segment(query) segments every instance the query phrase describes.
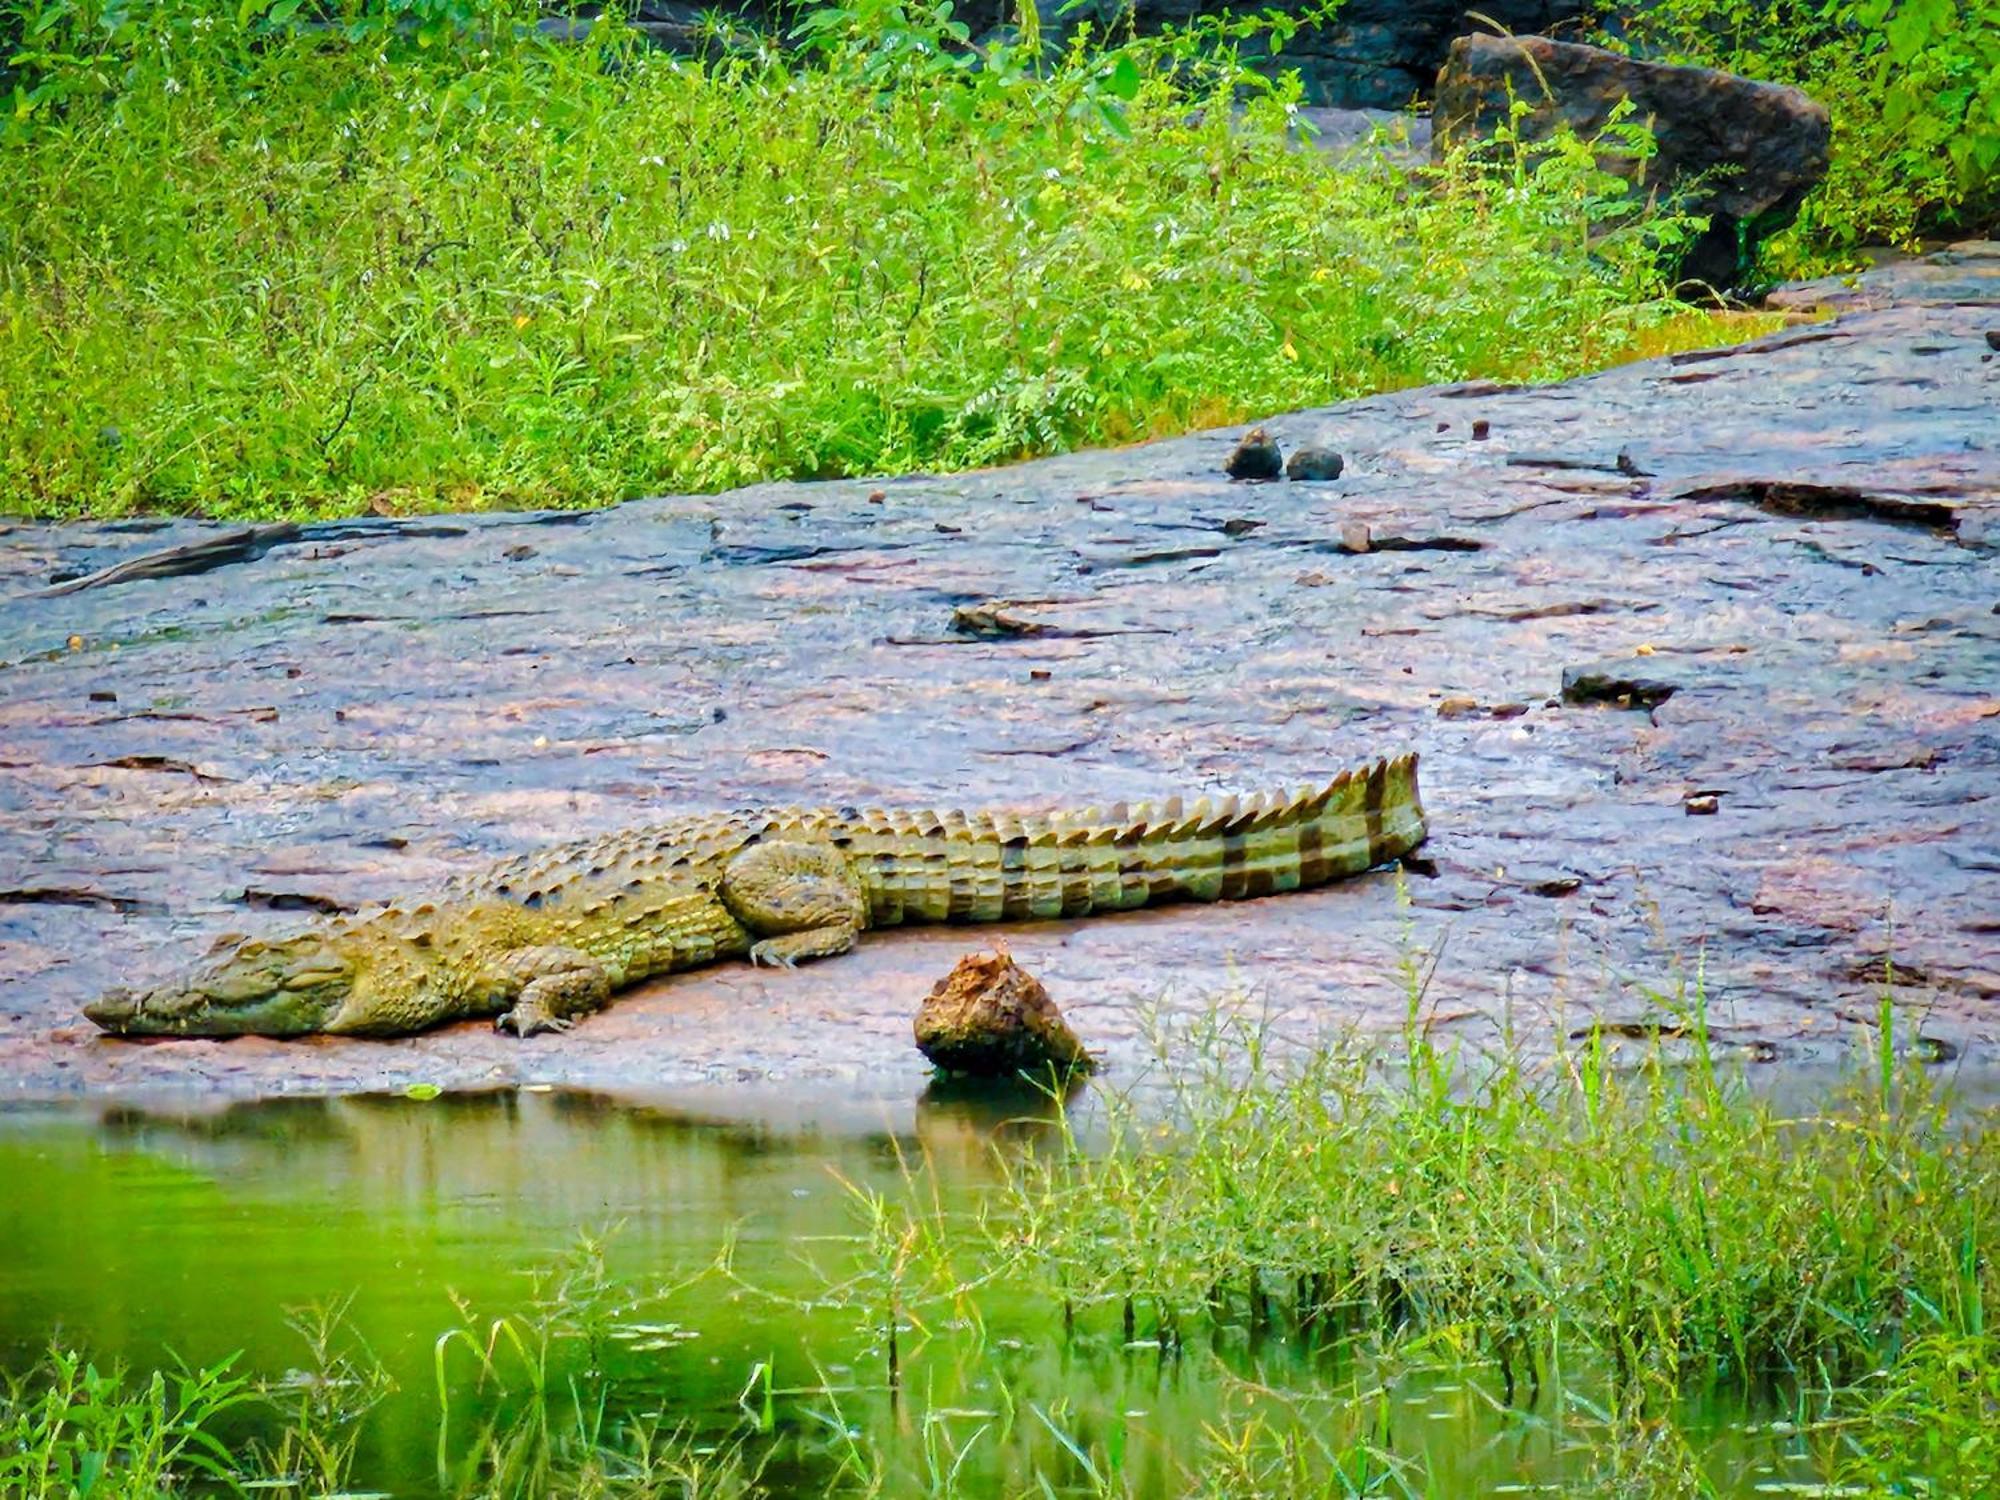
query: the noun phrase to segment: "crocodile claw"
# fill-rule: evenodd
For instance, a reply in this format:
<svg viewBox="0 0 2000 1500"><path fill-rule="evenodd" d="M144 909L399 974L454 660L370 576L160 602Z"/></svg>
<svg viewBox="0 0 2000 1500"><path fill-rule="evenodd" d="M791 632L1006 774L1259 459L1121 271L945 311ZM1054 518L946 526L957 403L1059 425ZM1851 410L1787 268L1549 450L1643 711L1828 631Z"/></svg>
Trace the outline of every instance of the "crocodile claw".
<svg viewBox="0 0 2000 1500"><path fill-rule="evenodd" d="M532 1015L523 1019L514 1009L495 1016L494 1029L500 1032L511 1032L524 1039L545 1032L569 1032L576 1023L575 1018L564 1016Z"/></svg>

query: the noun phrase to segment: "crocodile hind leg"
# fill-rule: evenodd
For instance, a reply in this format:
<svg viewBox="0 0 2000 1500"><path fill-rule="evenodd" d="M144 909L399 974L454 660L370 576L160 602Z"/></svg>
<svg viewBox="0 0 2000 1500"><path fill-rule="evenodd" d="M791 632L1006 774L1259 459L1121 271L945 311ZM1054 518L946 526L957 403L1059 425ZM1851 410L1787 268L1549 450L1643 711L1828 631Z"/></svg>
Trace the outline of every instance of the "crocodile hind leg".
<svg viewBox="0 0 2000 1500"><path fill-rule="evenodd" d="M567 1031L579 1017L603 1008L612 992L611 976L600 961L577 949L553 944L512 949L496 964L503 982L520 986L512 1007L495 1017L495 1029L511 1031L524 1038L543 1031Z"/></svg>
<svg viewBox="0 0 2000 1500"><path fill-rule="evenodd" d="M718 891L730 912L758 939L749 952L752 963L793 966L800 961L848 951L867 922L867 903L861 884L847 858L830 846L803 842L776 841L751 845L730 858Z"/></svg>

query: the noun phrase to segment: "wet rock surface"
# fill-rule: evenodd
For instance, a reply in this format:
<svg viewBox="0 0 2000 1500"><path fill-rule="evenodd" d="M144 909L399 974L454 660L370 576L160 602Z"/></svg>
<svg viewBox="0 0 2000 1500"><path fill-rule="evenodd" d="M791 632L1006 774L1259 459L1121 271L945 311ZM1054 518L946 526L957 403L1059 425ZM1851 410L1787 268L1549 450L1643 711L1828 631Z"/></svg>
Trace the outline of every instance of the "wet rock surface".
<svg viewBox="0 0 2000 1500"><path fill-rule="evenodd" d="M19 1095L320 1091L426 1083L812 1089L914 1097L929 1071L908 1042L916 1006L974 936L952 928L869 933L853 954L783 973L729 964L634 990L569 1034L520 1042L475 1022L408 1039L124 1043L100 1037L77 1009L106 986L160 981L225 931L283 931L322 912L418 893L464 863L689 809L787 802L1039 803L1298 784L1390 749L1419 748L1433 838L1402 870L1258 901L984 929L1048 984L1117 1078L1144 1070L1149 1018L1182 1019L1235 991L1280 1034L1401 1025L1413 989L1435 1035L1554 1037L1595 1021L1646 1031L1701 988L1711 1030L1753 1058L1827 1062L1871 1020L1884 980L1956 1068L1980 1068L2000 1030L2000 441L1996 436L2000 263L1961 260L1945 300L1908 302L1546 389L1447 386L1265 421L1287 448L1336 429L1349 464L1340 485L1231 485L1220 469L1243 429L960 476L764 487L579 513L341 522L196 554L203 567L49 594L51 585L242 529L140 520L0 532L0 1090ZM1611 668L1674 688L1657 703L1564 702L1566 670Z"/></svg>
<svg viewBox="0 0 2000 1500"><path fill-rule="evenodd" d="M2000 240L1975 240L1956 243L1915 258L1894 251L1874 250L1877 264L1869 271L1825 277L1791 284L1770 292L1764 302L1772 308L1805 312L1840 313L1883 308L1914 300L1992 306L1994 279L2000 276ZM1988 350L2000 350L2000 318L1990 319L1986 337Z"/></svg>

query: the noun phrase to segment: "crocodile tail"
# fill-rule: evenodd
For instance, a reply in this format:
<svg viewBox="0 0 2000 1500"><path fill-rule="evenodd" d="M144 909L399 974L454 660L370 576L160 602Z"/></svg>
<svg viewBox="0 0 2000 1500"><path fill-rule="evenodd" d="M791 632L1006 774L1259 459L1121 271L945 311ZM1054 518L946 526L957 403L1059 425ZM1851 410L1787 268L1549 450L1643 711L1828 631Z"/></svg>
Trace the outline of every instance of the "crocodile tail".
<svg viewBox="0 0 2000 1500"><path fill-rule="evenodd" d="M1231 899L1309 888L1395 858L1422 843L1426 830L1417 783L1417 756L1413 753L1371 763L1299 792L1168 801L1036 814L875 814L850 827L849 847L867 888L872 921L878 926L909 922L1012 920L1122 910L1178 899Z"/></svg>

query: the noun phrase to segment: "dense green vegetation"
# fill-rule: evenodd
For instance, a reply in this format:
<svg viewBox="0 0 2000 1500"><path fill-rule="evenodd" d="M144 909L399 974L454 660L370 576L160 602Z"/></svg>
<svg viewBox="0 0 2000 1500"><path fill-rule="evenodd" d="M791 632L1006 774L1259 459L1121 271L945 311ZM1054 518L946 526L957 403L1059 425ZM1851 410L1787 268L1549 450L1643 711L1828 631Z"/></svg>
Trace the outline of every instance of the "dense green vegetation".
<svg viewBox="0 0 2000 1500"><path fill-rule="evenodd" d="M1458 1494L1407 1431L1425 1391L1475 1391L1508 1445L1544 1455L1524 1472L1577 1496L1719 1494L1704 1455L1718 1398L1796 1465L1785 1492L1971 1497L2000 1486L1994 1333L1983 1316L2000 1285L1990 1234L2000 1219L2000 1149L1982 1121L1956 1117L1883 1026L1873 1074L1807 1109L1783 1109L1749 1090L1707 1040L1698 1004L1654 1051L1621 1062L1602 1038L1495 1057L1441 1053L1415 1024L1401 1046L1354 1042L1288 1047L1240 1016L1162 1040L1157 1074L999 1147L998 1185L968 1201L929 1162L909 1161L897 1188L850 1188L850 1237L801 1245L794 1275L774 1285L726 1245L711 1267L682 1267L665 1286L621 1282L592 1241L550 1266L516 1308L470 1307L434 1341L439 1489L465 1495L756 1493L1305 1496ZM11 1494L139 1494L210 1478L314 1495L368 1482L352 1469L356 1432L395 1397L331 1318L302 1319L307 1368L262 1386L230 1368L129 1380L59 1354L0 1398L0 1486ZM836 1321L805 1359L707 1344L749 1378L725 1410L677 1408L652 1373L728 1297ZM1186 1403L1186 1418L1127 1427L1128 1406ZM226 1447L213 1434L254 1406L266 1419Z"/></svg>
<svg viewBox="0 0 2000 1500"><path fill-rule="evenodd" d="M1296 89L1238 65L1237 48L1281 46L1301 17L1204 22L1175 35L1046 55L1030 22L1017 44L973 52L948 5L869 0L812 10L785 46L724 30L702 63L651 54L610 20L579 45L538 37L529 0L0 0L0 506L40 517L159 510L242 516L604 501L759 480L955 468L1193 429L1430 380L1558 378L1632 354L1722 340L1729 328L1664 302L1657 254L1682 232L1671 218L1643 223L1573 141L1417 171L1339 168L1297 145ZM1634 46L1804 85L1835 113L1834 177L1766 256L1773 275L1854 263L1856 246L1989 223L2000 156L2000 12L1990 0L1666 0L1628 20Z"/></svg>
<svg viewBox="0 0 2000 1500"><path fill-rule="evenodd" d="M2000 0L1661 0L1629 14L1625 36L1650 52L1798 86L1828 107L1835 129L1828 182L1808 199L1795 226L1766 249L1769 269L1780 275L1854 263L1860 245L1913 242L1920 234L1988 232L2000 219Z"/></svg>
<svg viewBox="0 0 2000 1500"><path fill-rule="evenodd" d="M701 64L649 52L608 22L588 45L552 44L507 26L521 4L410 4L424 29L399 32L373 7L347 6L347 30L296 32L294 4L246 4L242 23L206 4L32 6L16 113L0 186L0 492L8 509L52 516L148 509L230 514L580 503L759 479L955 468L1199 427L1403 385L1469 376L1561 378L1638 348L1719 340L1707 317L1671 319L1654 252L1679 226L1623 220L1624 191L1574 142L1414 173L1338 170L1289 131L1296 94L1236 66L1230 26L1042 61L1025 49L947 53L963 27L880 0L814 17L800 57L761 48Z"/></svg>

